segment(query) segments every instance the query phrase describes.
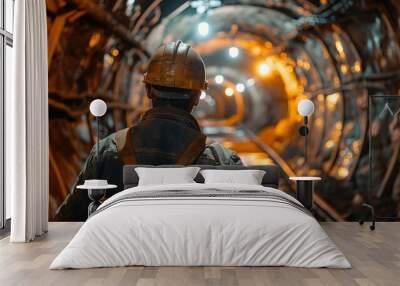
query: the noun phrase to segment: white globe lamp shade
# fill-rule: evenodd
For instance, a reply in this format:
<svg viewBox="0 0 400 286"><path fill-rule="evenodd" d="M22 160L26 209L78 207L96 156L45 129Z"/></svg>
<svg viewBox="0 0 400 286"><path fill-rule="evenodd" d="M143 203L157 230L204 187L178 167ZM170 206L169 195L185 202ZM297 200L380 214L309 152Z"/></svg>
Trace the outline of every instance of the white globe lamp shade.
<svg viewBox="0 0 400 286"><path fill-rule="evenodd" d="M94 99L90 104L90 111L92 115L96 117L100 117L104 115L105 114L107 110L107 106L105 102L103 100L99 99Z"/></svg>
<svg viewBox="0 0 400 286"><path fill-rule="evenodd" d="M312 101L308 99L304 99L300 101L298 105L298 113L302 116L304 117L309 116L314 112L314 105Z"/></svg>

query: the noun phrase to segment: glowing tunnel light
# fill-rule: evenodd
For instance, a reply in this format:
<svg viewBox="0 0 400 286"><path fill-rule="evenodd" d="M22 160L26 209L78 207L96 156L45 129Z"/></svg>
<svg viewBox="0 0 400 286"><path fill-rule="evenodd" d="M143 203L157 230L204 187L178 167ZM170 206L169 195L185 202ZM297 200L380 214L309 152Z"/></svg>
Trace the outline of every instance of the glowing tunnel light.
<svg viewBox="0 0 400 286"><path fill-rule="evenodd" d="M270 66L266 63L261 63L263 64L259 64L258 69L257 69L259 74L262 76L264 76L268 75L271 71L271 70Z"/></svg>
<svg viewBox="0 0 400 286"><path fill-rule="evenodd" d="M224 81L224 76L220 75L216 75L214 79L216 84L222 84Z"/></svg>
<svg viewBox="0 0 400 286"><path fill-rule="evenodd" d="M111 55L115 57L117 57L119 54L119 50L115 48L114 47L111 51Z"/></svg>
<svg viewBox="0 0 400 286"><path fill-rule="evenodd" d="M236 86L236 90L241 93L245 91L245 85L242 83L238 83Z"/></svg>
<svg viewBox="0 0 400 286"><path fill-rule="evenodd" d="M234 90L231 88L229 87L225 89L225 95L229 97L233 95L234 94Z"/></svg>
<svg viewBox="0 0 400 286"><path fill-rule="evenodd" d="M198 33L202 36L204 37L208 35L209 33L209 24L206 22L200 22L198 25Z"/></svg>
<svg viewBox="0 0 400 286"><path fill-rule="evenodd" d="M234 47L230 47L228 53L229 51L229 56L232 58L237 58L239 55L239 49L237 47L233 46Z"/></svg>
<svg viewBox="0 0 400 286"><path fill-rule="evenodd" d="M255 83L255 79L251 78L249 78L248 80L247 78L246 84L249 88L250 87L254 85Z"/></svg>

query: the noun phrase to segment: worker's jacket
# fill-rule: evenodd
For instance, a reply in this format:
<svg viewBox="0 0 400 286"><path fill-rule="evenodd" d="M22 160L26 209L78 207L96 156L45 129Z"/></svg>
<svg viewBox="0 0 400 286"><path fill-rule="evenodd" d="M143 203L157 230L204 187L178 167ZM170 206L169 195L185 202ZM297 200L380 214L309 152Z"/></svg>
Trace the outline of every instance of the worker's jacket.
<svg viewBox="0 0 400 286"><path fill-rule="evenodd" d="M241 160L235 153L215 143L207 146L205 142L206 138L202 133L197 121L188 113L175 108L162 108L154 108L145 113L141 120L136 126L119 131L110 135L99 142L98 151L96 144L92 149L71 192L57 211L55 219L65 221L84 221L87 217L87 209L90 202L86 191L77 189L76 186L82 184L88 179L107 179L108 183L118 185L116 189L107 191L107 198L123 190L123 166L129 164L158 165L188 165L192 164L205 165L242 165Z"/></svg>

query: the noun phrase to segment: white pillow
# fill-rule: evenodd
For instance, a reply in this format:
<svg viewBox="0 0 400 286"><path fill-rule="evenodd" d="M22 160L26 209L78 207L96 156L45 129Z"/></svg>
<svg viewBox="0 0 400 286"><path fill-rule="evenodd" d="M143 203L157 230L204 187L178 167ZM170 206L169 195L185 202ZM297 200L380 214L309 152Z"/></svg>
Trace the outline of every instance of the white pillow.
<svg viewBox="0 0 400 286"><path fill-rule="evenodd" d="M139 179L138 186L157 185L170 184L174 184L195 183L194 179L201 168L197 167L188 167L154 168L138 167L134 169L138 175Z"/></svg>
<svg viewBox="0 0 400 286"><path fill-rule="evenodd" d="M229 183L240 184L257 185L261 185L264 176L266 172L261 170L223 170L207 169L200 172L204 178L206 184L213 183Z"/></svg>

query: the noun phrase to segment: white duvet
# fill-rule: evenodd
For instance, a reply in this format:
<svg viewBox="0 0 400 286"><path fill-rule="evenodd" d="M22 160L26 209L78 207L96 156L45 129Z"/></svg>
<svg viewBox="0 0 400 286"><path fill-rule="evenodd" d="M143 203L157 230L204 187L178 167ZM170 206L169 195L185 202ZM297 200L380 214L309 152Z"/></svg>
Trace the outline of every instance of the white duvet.
<svg viewBox="0 0 400 286"><path fill-rule="evenodd" d="M98 213L89 218L72 240L51 264L50 269L108 267L135 265L158 266L278 266L350 268L350 264L314 218L296 206L300 204L290 196L276 189L251 185L213 184L194 184L154 186L145 186L128 189L111 197L100 206ZM282 198L282 200L245 197L189 197L145 198L129 200L122 199L138 192L164 192L169 190L212 192L253 190L266 192L274 198Z"/></svg>

